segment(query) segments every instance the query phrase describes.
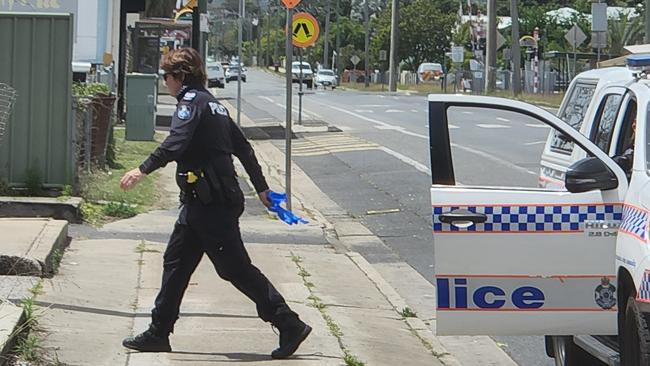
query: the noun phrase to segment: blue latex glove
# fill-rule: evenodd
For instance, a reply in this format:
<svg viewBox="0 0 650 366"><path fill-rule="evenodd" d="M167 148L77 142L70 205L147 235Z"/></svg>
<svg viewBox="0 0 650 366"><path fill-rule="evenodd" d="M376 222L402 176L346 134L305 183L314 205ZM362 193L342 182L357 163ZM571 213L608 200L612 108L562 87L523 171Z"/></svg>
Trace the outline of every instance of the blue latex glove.
<svg viewBox="0 0 650 366"><path fill-rule="evenodd" d="M297 216L291 212L281 206L282 203L286 202L287 198L286 193L282 193L270 191L268 191L267 196L268 200L271 202L271 206L269 210L276 213L281 220L290 225L301 223L307 225L308 221L302 218Z"/></svg>

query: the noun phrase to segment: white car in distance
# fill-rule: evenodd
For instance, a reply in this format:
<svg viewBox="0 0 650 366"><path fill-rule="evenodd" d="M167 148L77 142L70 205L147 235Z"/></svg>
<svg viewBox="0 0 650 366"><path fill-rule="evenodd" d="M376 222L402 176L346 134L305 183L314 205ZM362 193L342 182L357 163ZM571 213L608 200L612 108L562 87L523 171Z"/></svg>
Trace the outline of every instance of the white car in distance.
<svg viewBox="0 0 650 366"><path fill-rule="evenodd" d="M337 79L335 74L332 70L328 69L319 69L314 79L315 85L320 85L325 88L330 87L333 89L335 89L337 85Z"/></svg>

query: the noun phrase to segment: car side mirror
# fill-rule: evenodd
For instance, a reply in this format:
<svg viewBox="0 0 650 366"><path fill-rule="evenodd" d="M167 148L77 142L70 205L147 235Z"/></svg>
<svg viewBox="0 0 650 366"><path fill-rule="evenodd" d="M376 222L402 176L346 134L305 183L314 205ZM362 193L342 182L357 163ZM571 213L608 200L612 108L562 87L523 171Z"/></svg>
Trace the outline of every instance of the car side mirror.
<svg viewBox="0 0 650 366"><path fill-rule="evenodd" d="M585 192L593 190L609 190L618 187L618 181L615 175L607 166L604 162L595 157L587 157L576 162L569 167L565 175L565 186L569 192L576 193Z"/></svg>

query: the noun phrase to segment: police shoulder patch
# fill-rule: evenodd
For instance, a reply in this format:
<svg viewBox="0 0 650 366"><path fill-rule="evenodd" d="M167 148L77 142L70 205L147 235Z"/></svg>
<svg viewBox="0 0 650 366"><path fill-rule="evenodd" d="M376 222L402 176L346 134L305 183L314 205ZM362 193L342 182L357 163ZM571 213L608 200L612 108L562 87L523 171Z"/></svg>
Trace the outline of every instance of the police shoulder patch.
<svg viewBox="0 0 650 366"><path fill-rule="evenodd" d="M180 105L177 110L177 115L179 119L183 120L187 120L191 115L191 107L186 105Z"/></svg>
<svg viewBox="0 0 650 366"><path fill-rule="evenodd" d="M217 113L221 115L226 116L228 115L228 113L226 109L223 105L220 104L215 102L209 102L208 104L211 110L213 115L214 115Z"/></svg>
<svg viewBox="0 0 650 366"><path fill-rule="evenodd" d="M194 92L188 92L183 96L183 100L187 101L191 101L196 98L196 93Z"/></svg>

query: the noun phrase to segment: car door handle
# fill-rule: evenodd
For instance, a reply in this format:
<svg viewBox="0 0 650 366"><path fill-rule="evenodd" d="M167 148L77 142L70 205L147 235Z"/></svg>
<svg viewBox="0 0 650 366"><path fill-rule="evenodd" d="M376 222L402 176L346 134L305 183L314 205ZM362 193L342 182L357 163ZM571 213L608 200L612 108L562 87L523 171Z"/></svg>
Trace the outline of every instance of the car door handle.
<svg viewBox="0 0 650 366"><path fill-rule="evenodd" d="M482 213L475 213L468 210L462 209L457 209L450 212L444 213L439 215L439 218L442 223L450 224L454 224L454 222L460 223L465 222L470 222L474 224L484 223L487 219L486 215Z"/></svg>

